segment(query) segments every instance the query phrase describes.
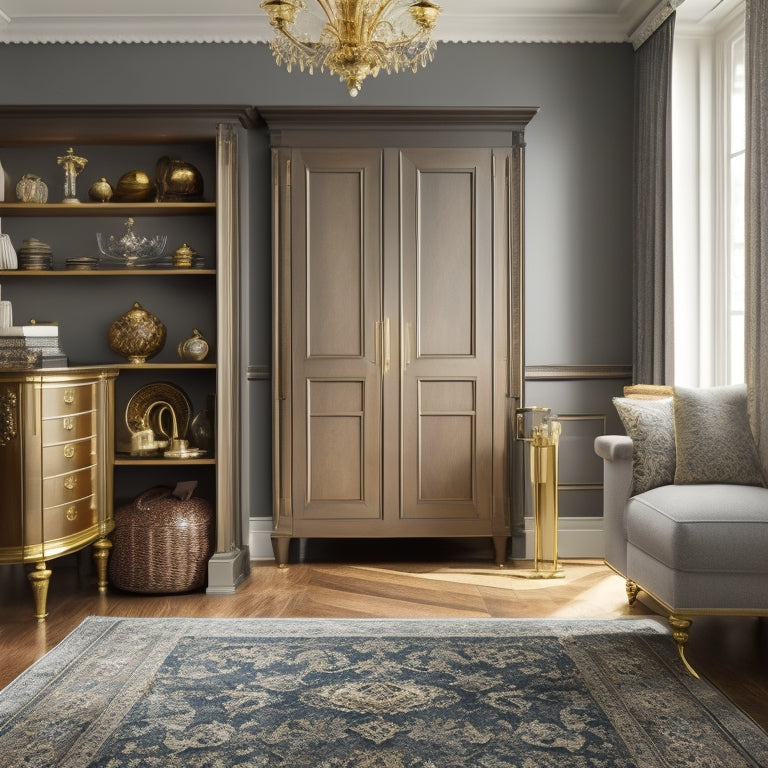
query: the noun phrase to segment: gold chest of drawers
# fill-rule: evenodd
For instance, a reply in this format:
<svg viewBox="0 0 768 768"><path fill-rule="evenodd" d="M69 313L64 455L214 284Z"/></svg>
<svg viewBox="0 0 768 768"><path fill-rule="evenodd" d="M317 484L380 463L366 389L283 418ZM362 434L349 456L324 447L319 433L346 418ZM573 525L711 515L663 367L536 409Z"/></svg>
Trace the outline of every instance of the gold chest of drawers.
<svg viewBox="0 0 768 768"><path fill-rule="evenodd" d="M48 584L51 574L46 562L93 544L100 592L106 589L107 560L111 543L107 537L114 527L112 490L114 385L117 370L89 367L67 369L24 371L0 371L0 563L32 563L36 566L29 574L35 597L35 617L45 619Z"/></svg>

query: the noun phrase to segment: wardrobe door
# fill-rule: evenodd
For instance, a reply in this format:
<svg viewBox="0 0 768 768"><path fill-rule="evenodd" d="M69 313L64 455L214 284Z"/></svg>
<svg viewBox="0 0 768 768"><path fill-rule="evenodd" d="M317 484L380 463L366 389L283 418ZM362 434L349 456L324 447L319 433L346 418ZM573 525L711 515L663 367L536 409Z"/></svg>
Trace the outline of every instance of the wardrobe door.
<svg viewBox="0 0 768 768"><path fill-rule="evenodd" d="M381 517L381 404L382 368L380 364L382 327L381 288L381 150L312 149L292 151L291 295L293 510L295 521L322 521L317 528L302 526L302 535L343 534L345 522L359 519L374 520Z"/></svg>
<svg viewBox="0 0 768 768"><path fill-rule="evenodd" d="M408 526L410 521L428 521L432 536L490 532L492 481L493 414L493 326L492 157L490 149L407 149L400 152L401 292L401 390L402 394L401 447L402 479L401 520Z"/></svg>

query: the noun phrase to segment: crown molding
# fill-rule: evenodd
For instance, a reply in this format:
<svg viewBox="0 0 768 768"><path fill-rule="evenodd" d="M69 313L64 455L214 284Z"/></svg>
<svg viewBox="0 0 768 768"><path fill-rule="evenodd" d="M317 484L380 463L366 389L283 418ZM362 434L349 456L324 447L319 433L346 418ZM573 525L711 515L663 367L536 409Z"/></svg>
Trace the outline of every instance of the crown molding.
<svg viewBox="0 0 768 768"><path fill-rule="evenodd" d="M0 42L33 44L41 43L235 43L268 41L273 35L267 18L260 12L252 14L232 16L208 15L154 15L150 17L132 16L96 16L88 17L50 16L43 18L18 16L5 22L1 17L6 16L0 8Z"/></svg>
<svg viewBox="0 0 768 768"><path fill-rule="evenodd" d="M245 4L237 0L217 1L218 12L210 12L211 5L199 0L185 3L184 13L169 13L161 3L140 2L106 5L85 0L72 0L63 12L58 1L0 0L0 42L11 43L222 43L267 42L274 36L267 16L258 6L257 0ZM468 3L464 0L440 0L443 11L432 37L439 42L625 42L629 41L626 8L631 6L635 14L652 6L659 0L612 0L618 10L603 12L605 5L586 0L577 3L560 0L488 0Z"/></svg>
<svg viewBox="0 0 768 768"><path fill-rule="evenodd" d="M267 20L261 16L217 17L201 17L153 16L150 21L135 17L120 17L77 19L64 16L43 19L23 18L7 19L0 10L0 42L29 44L42 43L104 44L109 43L248 43L270 42L274 34ZM593 42L628 42L628 37L617 18L609 15L525 16L513 14L501 14L497 16L467 14L443 18L432 35L437 42L541 42L564 43Z"/></svg>
<svg viewBox="0 0 768 768"><path fill-rule="evenodd" d="M59 0L0 0L0 43L72 43L85 44L108 43L250 43L269 42L274 34L267 16L258 6L258 0L216 0L216 12L208 0L185 0L184 13L168 12L173 3L156 0L128 0L109 4L92 0L71 0L66 4ZM443 10L433 35L437 42L540 43L631 43L637 48L684 0L613 0L609 3L591 0L485 0L439 0ZM707 29L722 20L724 13L735 4L743 6L745 0L688 0L693 12L676 23L676 27Z"/></svg>

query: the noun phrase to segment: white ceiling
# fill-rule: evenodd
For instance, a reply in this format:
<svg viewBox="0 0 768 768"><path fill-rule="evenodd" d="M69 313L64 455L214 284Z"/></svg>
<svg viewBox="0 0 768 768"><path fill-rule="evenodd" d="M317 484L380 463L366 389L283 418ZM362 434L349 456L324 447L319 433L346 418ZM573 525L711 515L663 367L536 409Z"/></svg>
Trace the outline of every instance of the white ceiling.
<svg viewBox="0 0 768 768"><path fill-rule="evenodd" d="M0 42L253 42L269 40L272 36L265 13L259 8L258 0L100 0L0 0ZM711 30L745 0L437 0L443 9L434 38L445 41L575 42L635 42L649 21L677 6L676 31Z"/></svg>

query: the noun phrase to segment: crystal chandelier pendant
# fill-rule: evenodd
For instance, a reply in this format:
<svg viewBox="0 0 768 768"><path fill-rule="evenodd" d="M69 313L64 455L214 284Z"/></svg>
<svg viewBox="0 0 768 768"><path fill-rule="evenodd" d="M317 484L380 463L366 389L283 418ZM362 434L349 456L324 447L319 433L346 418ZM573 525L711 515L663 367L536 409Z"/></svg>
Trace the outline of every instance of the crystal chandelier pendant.
<svg viewBox="0 0 768 768"><path fill-rule="evenodd" d="M410 70L415 72L432 60L436 46L430 35L434 28L441 8L430 0L262 0L260 7L266 11L276 34L270 44L275 60L290 72L295 64L302 71L327 70L346 83L350 96L357 96L367 76L376 76L382 69L388 73Z"/></svg>

